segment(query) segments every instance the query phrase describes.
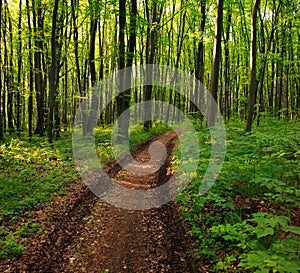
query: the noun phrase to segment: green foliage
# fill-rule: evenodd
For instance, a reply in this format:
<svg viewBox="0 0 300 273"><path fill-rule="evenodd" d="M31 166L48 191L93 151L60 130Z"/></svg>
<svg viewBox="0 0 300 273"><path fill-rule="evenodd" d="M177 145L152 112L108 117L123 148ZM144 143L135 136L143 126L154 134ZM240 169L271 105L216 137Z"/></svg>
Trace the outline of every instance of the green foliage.
<svg viewBox="0 0 300 273"><path fill-rule="evenodd" d="M31 234L35 232L40 233L42 233L44 231L45 227L39 227L37 223L35 223L30 220L22 224L22 226L16 230L15 235L18 237L24 238L29 236Z"/></svg>
<svg viewBox="0 0 300 273"><path fill-rule="evenodd" d="M24 246L20 241L21 238L25 238L36 232L40 234L44 231L45 227L43 226L41 227L36 223L31 220L27 220L29 221L23 223L20 227L15 229L14 226L10 227L1 226L0 229L0 260L9 258L14 257L19 255L23 252L24 248Z"/></svg>
<svg viewBox="0 0 300 273"><path fill-rule="evenodd" d="M20 255L23 251L24 250L24 246L22 244L18 243L15 237L6 237L6 240L0 240L0 260L2 259L6 259L11 257Z"/></svg>
<svg viewBox="0 0 300 273"><path fill-rule="evenodd" d="M209 131L204 131L199 135L201 156L197 177L192 181L187 190L177 197L182 209L182 216L191 224L192 232L196 237L199 247L199 255L202 259L211 261L214 265L211 270L226 272L300 272L300 228L292 225L296 219L291 218L300 207L299 193L300 187L299 162L298 164L299 155L300 137L297 133L297 125L270 120L259 128L255 128L252 134L244 134L243 129L243 124L227 124L227 153L222 172L212 189L204 196L199 196L198 191L206 166L203 162L209 161L209 143L202 140L208 138Z"/></svg>
<svg viewBox="0 0 300 273"><path fill-rule="evenodd" d="M35 136L29 140L22 140L18 138L11 138L0 146L0 222L5 224L9 221L9 226L0 226L0 259L4 259L19 255L23 251L24 247L19 241L20 238L24 238L35 232L41 233L45 229L30 219L17 228L13 225L14 221L20 213L24 213L28 210L33 208L45 201L50 199L53 193L57 191L63 192L65 187L78 179L78 175L73 165L71 150L71 136L70 132L64 132L61 139L55 143L55 146L49 145L46 138L37 137Z"/></svg>
<svg viewBox="0 0 300 273"><path fill-rule="evenodd" d="M76 171L73 167L71 152L71 142L70 133L64 133L62 139L56 142L54 147L48 144L46 138L35 137L28 141L12 138L4 144L0 145L0 177L1 181L0 188L0 221L4 219L13 217L27 209L34 207L49 198L51 194L67 185L78 178Z"/></svg>
<svg viewBox="0 0 300 273"><path fill-rule="evenodd" d="M95 142L96 146L97 154L101 163L105 166L106 165L114 160L115 156L112 149L112 132L113 134L112 126L106 126L105 128L97 127L95 130ZM136 147L139 143L149 137L164 131L170 129L169 127L159 122L154 122L153 127L148 131L144 131L142 123L129 130L129 147L128 147L130 151Z"/></svg>

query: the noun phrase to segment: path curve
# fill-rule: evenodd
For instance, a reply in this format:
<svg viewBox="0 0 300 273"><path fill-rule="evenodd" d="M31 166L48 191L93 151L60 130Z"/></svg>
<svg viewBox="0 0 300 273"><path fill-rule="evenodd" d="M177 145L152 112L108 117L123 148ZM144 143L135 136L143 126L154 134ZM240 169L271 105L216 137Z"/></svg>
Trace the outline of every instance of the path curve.
<svg viewBox="0 0 300 273"><path fill-rule="evenodd" d="M179 207L174 201L158 208L142 211L133 211L117 208L97 200L89 190L79 181L76 186L71 189L66 196L60 196L52 202L35 212L37 220L47 226L42 235L35 234L29 237L26 242L26 248L20 259L12 259L6 263L0 265L0 271L7 272L39 273L62 272L83 272L96 273L107 272L111 273L160 272L200 272L193 269L193 258L188 254L192 244L192 240L186 232L185 224L180 218ZM124 170L116 163L111 164L107 171L114 181L130 188L141 189L157 187L168 180L172 174L171 168L172 154L174 147L174 140L178 137L174 131L168 131L152 137L138 145L132 153L135 160L144 162L149 160L148 147L155 141L160 141L166 145L168 153L165 163L156 173L149 175L137 175ZM44 212L48 209L53 210L49 213Z"/></svg>

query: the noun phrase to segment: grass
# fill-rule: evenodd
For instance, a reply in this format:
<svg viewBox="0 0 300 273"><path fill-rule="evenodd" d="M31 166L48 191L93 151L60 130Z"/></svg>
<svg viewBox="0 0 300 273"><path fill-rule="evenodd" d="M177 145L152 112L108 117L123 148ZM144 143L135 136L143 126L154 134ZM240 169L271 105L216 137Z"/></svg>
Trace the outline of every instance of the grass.
<svg viewBox="0 0 300 273"><path fill-rule="evenodd" d="M55 143L54 147L48 144L46 138L34 137L30 140L24 140L12 137L6 140L6 142L0 146L0 178L2 183L0 185L0 221L16 216L28 209L32 208L49 199L52 193L61 189L78 178L76 171L73 166L71 151L71 134L64 132L61 139Z"/></svg>
<svg viewBox="0 0 300 273"><path fill-rule="evenodd" d="M13 136L9 137L0 146L0 177L1 181L0 188L0 222L6 223L8 221L10 222L8 226L1 226L0 235L0 259L4 259L20 255L24 248L19 239L29 236L32 232L40 232L44 229L30 220L19 227L15 227L13 223L17 219L19 214L24 213L30 214L30 210L48 200L52 198L54 192L59 192L63 193L66 186L78 179L78 175L73 165L71 150L71 132L62 132L62 137L59 141L55 142L54 147L49 145L46 138L34 136L30 140L23 138L18 138Z"/></svg>

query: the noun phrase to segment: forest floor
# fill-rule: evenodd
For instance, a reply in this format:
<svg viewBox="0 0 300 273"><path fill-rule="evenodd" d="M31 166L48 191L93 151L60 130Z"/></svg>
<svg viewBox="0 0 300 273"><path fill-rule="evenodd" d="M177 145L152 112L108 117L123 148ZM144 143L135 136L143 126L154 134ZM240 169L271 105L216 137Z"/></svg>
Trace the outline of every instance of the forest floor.
<svg viewBox="0 0 300 273"><path fill-rule="evenodd" d="M199 264L194 270L193 246L193 239L187 232L187 225L181 218L178 204L174 201L160 207L148 210L138 211L121 209L102 202L91 193L81 179L74 184L70 185L65 194L56 193L53 200L34 210L28 215L19 217L18 222L25 222L29 217L45 227L42 232L34 233L24 239L25 249L20 257L7 260L0 265L0 272L95 272L99 273L104 272L116 273L125 272L206 272ZM160 141L166 145L168 153L165 163L159 171L149 176L130 173L124 170L116 163L112 163L106 170L117 182L124 186L137 189L142 188L154 188L167 181L172 174L171 166L172 160L172 152L175 148L174 141L177 135L173 132L168 131L149 138L136 147L132 153L134 158L139 162L149 161L149 155L148 151L149 145L155 141Z"/></svg>

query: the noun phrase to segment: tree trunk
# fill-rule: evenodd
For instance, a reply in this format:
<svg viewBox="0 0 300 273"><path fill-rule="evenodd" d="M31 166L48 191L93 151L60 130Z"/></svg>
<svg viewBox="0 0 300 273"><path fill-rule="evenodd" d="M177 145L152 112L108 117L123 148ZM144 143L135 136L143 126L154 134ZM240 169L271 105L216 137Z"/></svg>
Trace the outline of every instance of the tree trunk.
<svg viewBox="0 0 300 273"><path fill-rule="evenodd" d="M275 108L276 114L279 119L281 116L282 101L283 89L284 64L285 50L285 24L281 26L280 49L279 47L278 50L278 54L280 55L280 59L277 63L277 76L276 89Z"/></svg>
<svg viewBox="0 0 300 273"><path fill-rule="evenodd" d="M22 0L20 0L19 3L19 12L18 31L18 50L17 54L18 58L18 70L17 81L16 100L16 128L18 136L20 136L20 130L21 132L20 126L21 126L20 122L21 118L21 97L22 83L21 79L22 71L22 39L21 35L22 31Z"/></svg>
<svg viewBox="0 0 300 273"><path fill-rule="evenodd" d="M217 103L218 99L218 92L219 74L221 59L221 44L223 25L223 7L224 1L222 0L218 0L217 7L217 14L215 28L215 38L214 45L213 60L211 72L211 77L210 92L216 103ZM214 108L212 103L208 106L208 121L207 119L208 126L214 126L215 120L215 116L217 109Z"/></svg>
<svg viewBox="0 0 300 273"><path fill-rule="evenodd" d="M177 51L175 63L175 68L177 69L179 68L179 64L180 58L182 52L183 40L184 42L185 27L186 11L183 11L183 13L181 21L181 28L178 32L177 45L176 44ZM180 106L180 96L177 91L176 93L175 91L174 98L174 104L178 110L179 112ZM172 121L176 120L175 119L175 111L173 111ZM171 104L169 102L168 109L168 114L169 112L170 106ZM172 80L171 86L173 86L175 78L174 80ZM172 89L169 91L172 92ZM177 114L179 115L178 111ZM169 116L169 114L166 115Z"/></svg>
<svg viewBox="0 0 300 273"><path fill-rule="evenodd" d="M224 97L225 101L224 114L226 120L229 120L230 116L230 68L230 64L229 45L230 34L231 22L232 16L231 7L230 7L227 14L227 25L225 35L225 42L224 46L225 64L224 71L225 69L224 75L225 86Z"/></svg>
<svg viewBox="0 0 300 273"><path fill-rule="evenodd" d="M93 88L96 83L97 79L96 78L95 54L95 47L96 35L97 31L98 19L96 18L92 18L90 22L90 39L89 60L89 66L90 70L91 82ZM86 133L91 134L93 130L95 120L98 119L96 115L98 111L98 94L95 94L95 92L92 92L91 103L90 111L86 131Z"/></svg>
<svg viewBox="0 0 300 273"><path fill-rule="evenodd" d="M53 11L52 22L51 43L51 65L49 73L49 108L48 129L48 139L49 143L52 143L53 141L54 116L57 85L57 68L58 70L57 63L57 48L58 50L57 41L58 37L57 36L57 22L58 6L59 0L55 0Z"/></svg>
<svg viewBox="0 0 300 273"><path fill-rule="evenodd" d="M158 16L157 9L157 4L155 0L152 4L151 11L151 17L150 19L149 5L148 0L146 0L145 3L146 14L148 23L147 32L146 55L146 64L154 64L154 60L156 49L156 45L157 25L159 24L159 20L160 16ZM145 130L149 130L152 126L152 122L151 105L147 104L147 106L144 110L144 128ZM144 100L146 101L150 101L152 97L152 90L153 86L148 84L145 88ZM153 71L149 71L148 75L147 76L149 77L148 81L151 82L153 77Z"/></svg>
<svg viewBox="0 0 300 273"><path fill-rule="evenodd" d="M260 74L259 85L260 89L259 90L259 97L260 101L259 102L260 104L258 114L257 122L257 126L259 126L260 119L260 115L259 112L264 110L263 103L263 86L265 73L267 65L267 61L274 37L275 31L277 26L278 16L281 7L281 3L280 1L276 11L274 6L274 16L272 24L272 27L266 50L264 44L261 51L261 53L265 55L264 56L263 62ZM264 42L265 39L264 36L264 30L263 19L260 14L261 28L261 36Z"/></svg>
<svg viewBox="0 0 300 273"><path fill-rule="evenodd" d="M4 61L3 59L4 64L2 68L3 70L3 79L2 98L2 106L1 104L2 110L3 130L4 134L5 133L7 128L6 123L6 118L7 114L6 107L6 98L7 88L9 83L8 70L8 43L6 42L7 43L3 43L4 47ZM7 11L4 5L3 8L2 13L4 10L3 39L5 41L7 41L7 26L6 28L7 22Z"/></svg>
<svg viewBox="0 0 300 273"><path fill-rule="evenodd" d="M118 127L118 132L120 140L124 138L124 140L128 138L128 131L126 131L125 120L124 114L122 118L121 116L122 114L125 109L125 95L124 93L125 79L124 75L121 71L119 74L119 88L121 92L117 97L117 105ZM126 18L126 0L119 0L119 70L121 70L125 68L125 40Z"/></svg>
<svg viewBox="0 0 300 273"><path fill-rule="evenodd" d="M206 0L201 0L201 21L200 26L201 38L199 42L198 43L197 54L195 60L195 75L196 79L200 81L200 87L198 81L196 81L194 96L194 101L200 105L202 105L204 97L201 95L204 94L201 89L199 93L199 88L203 89L204 81L204 70L205 66L204 57L204 35L206 20ZM200 113L200 125L202 131L203 116L203 113ZM198 112L198 109L196 105L194 105L192 111L194 112Z"/></svg>
<svg viewBox="0 0 300 273"><path fill-rule="evenodd" d="M3 140L4 136L3 125L2 105L2 86L3 88L2 79L3 66L2 61L2 38L3 40L2 33L2 20L3 16L2 11L2 0L0 0L0 36L0 140Z"/></svg>
<svg viewBox="0 0 300 273"><path fill-rule="evenodd" d="M29 34L28 42L29 56L28 55L29 62L29 88L28 107L28 134L30 138L32 135L33 121L32 123L33 109L33 98L34 78L33 66L32 47L32 33L31 20L30 13L29 0L26 0L27 19Z"/></svg>
<svg viewBox="0 0 300 273"><path fill-rule="evenodd" d="M268 89L269 89L269 91L268 98L269 96L268 105L269 111L274 117L274 93L275 85L277 84L274 84L276 72L275 69L275 61L273 60L272 59L271 68L270 85ZM272 47L272 54L275 55L276 49L276 40L273 40Z"/></svg>
<svg viewBox="0 0 300 273"><path fill-rule="evenodd" d="M42 13L41 0L37 0L37 3L35 4L34 0L32 0L33 24L35 36L34 41L34 49L35 47L34 56L34 73L35 85L36 97L37 119L37 123L36 128L34 133L43 136L44 134L44 98L45 94L44 87L44 83L42 67L42 63L43 41L41 35L43 32L43 20Z"/></svg>
<svg viewBox="0 0 300 273"><path fill-rule="evenodd" d="M256 93L257 89L256 72L256 55L257 42L256 44L257 38L257 13L259 8L260 2L260 0L255 0L252 14L251 25L251 38L250 59L250 79L249 90L248 101L247 118L245 131L247 132L251 132L252 124L253 120L254 108Z"/></svg>
<svg viewBox="0 0 300 273"><path fill-rule="evenodd" d="M14 127L13 106L13 95L15 87L14 78L14 66L13 62L14 58L13 43L13 31L11 19L10 15L8 11L8 6L6 6L8 17L9 40L10 46L9 63L8 72L7 70L8 75L7 102L7 113L8 129L10 134L14 132L15 131Z"/></svg>

